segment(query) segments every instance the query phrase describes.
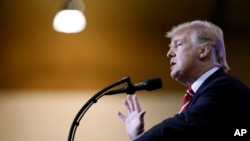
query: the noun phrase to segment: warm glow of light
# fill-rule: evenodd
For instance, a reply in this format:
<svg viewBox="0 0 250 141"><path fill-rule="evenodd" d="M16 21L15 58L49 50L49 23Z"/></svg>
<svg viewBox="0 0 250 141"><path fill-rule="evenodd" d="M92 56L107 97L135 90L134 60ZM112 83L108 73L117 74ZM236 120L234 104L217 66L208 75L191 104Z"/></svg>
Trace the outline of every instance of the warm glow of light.
<svg viewBox="0 0 250 141"><path fill-rule="evenodd" d="M82 12L78 10L62 10L57 13L53 21L53 27L56 31L66 33L74 33L81 32L86 26L86 20L84 15L83 12Z"/></svg>

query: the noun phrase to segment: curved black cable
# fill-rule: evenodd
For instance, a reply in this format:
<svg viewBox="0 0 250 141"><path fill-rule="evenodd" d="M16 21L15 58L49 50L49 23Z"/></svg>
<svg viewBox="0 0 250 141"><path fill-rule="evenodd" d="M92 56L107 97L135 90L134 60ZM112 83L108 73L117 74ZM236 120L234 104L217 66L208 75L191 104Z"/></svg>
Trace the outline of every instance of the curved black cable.
<svg viewBox="0 0 250 141"><path fill-rule="evenodd" d="M97 93L88 100L78 112L73 121L71 126L68 138L68 141L74 141L74 139L77 127L78 127L83 116L90 107L92 104L96 103L98 99L102 97L102 96L106 94L103 92L105 92L110 89L116 86L126 82L130 82L130 78L128 77L129 76L125 77L121 79L106 87Z"/></svg>

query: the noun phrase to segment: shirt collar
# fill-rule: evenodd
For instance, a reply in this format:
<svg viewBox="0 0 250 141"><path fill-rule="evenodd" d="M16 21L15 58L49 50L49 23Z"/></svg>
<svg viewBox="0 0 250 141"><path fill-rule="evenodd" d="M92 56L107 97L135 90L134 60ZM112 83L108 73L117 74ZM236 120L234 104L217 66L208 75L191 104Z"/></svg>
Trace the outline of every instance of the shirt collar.
<svg viewBox="0 0 250 141"><path fill-rule="evenodd" d="M216 71L220 68L216 66L212 68L200 76L191 86L191 87L194 92L195 94L198 89L206 79Z"/></svg>

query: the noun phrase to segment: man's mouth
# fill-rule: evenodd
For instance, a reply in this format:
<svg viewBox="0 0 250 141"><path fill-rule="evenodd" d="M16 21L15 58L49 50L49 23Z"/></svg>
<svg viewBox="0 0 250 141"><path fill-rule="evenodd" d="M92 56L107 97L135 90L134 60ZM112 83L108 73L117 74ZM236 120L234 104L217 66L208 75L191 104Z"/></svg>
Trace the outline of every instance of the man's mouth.
<svg viewBox="0 0 250 141"><path fill-rule="evenodd" d="M176 63L174 62L170 62L170 70L172 70L174 65L176 65Z"/></svg>
<svg viewBox="0 0 250 141"><path fill-rule="evenodd" d="M175 65L177 63L173 62L170 62L170 65L171 67Z"/></svg>

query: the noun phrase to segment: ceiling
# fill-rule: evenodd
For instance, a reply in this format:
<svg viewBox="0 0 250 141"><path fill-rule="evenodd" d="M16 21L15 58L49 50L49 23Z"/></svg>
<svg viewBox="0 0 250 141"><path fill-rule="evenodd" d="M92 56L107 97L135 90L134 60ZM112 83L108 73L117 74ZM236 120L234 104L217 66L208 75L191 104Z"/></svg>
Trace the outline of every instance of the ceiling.
<svg viewBox="0 0 250 141"><path fill-rule="evenodd" d="M125 76L130 76L134 83L139 82L152 77L161 77L163 81L163 89L170 90L178 90L184 87L169 77L169 62L165 55L167 51L169 42L164 36L166 32L173 26L182 22L196 19L207 20L211 21L221 26L225 33L226 48L228 55L228 61L231 68L230 73L240 78L248 84L250 84L250 78L248 65L250 60L249 54L250 18L248 14L250 11L248 7L250 2L238 0L187 0L183 1L179 0L92 0L84 0L85 6L84 13L87 20L87 25L85 30L80 33L72 34L65 34L54 31L52 27L52 21L54 16L63 4L63 0L51 0L47 1L37 0L0 0L0 26L1 30L0 35L0 89L4 90L27 89L100 89L108 85Z"/></svg>

